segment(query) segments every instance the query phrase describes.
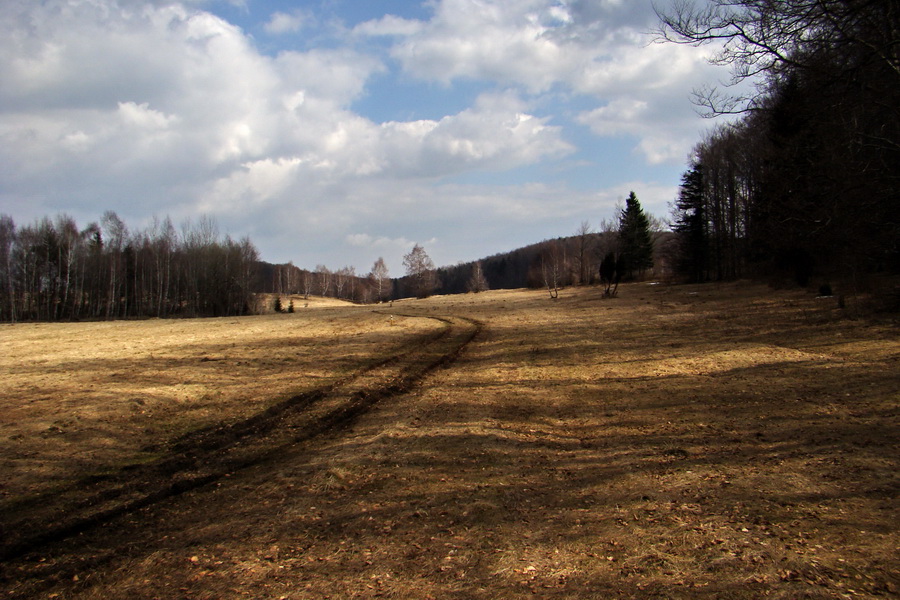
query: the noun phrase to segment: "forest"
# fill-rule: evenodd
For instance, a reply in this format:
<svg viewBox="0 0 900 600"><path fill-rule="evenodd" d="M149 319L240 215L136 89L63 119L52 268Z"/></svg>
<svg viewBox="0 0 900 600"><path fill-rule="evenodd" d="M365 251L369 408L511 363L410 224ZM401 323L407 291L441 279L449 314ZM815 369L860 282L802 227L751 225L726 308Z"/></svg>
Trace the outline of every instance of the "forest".
<svg viewBox="0 0 900 600"><path fill-rule="evenodd" d="M673 225L679 239L679 269L690 282L779 275L808 286L812 277L858 287L869 274L896 274L900 268L900 223L898 219L900 180L900 2L889 1L841 0L744 1L716 0L704 6L680 2L670 14L661 14L660 38L682 44L724 43L713 62L731 68L729 87L695 90L695 101L707 117L732 115L732 122L714 127L695 147L674 208Z"/></svg>
<svg viewBox="0 0 900 600"><path fill-rule="evenodd" d="M155 221L145 230L131 232L114 211L107 211L99 223L94 222L80 230L72 217L60 215L53 219L46 217L33 224L18 227L9 215L0 215L0 321L108 319L137 317L218 316L246 314L252 310L254 277L259 254L248 238L236 241L227 236L222 240L214 221L203 217L195 224L184 222L180 234L169 219Z"/></svg>

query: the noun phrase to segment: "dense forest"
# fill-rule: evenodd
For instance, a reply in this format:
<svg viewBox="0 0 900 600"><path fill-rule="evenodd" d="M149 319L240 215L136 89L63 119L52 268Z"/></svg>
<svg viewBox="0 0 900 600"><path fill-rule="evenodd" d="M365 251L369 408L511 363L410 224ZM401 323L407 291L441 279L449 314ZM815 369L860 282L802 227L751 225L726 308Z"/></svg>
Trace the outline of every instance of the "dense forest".
<svg viewBox="0 0 900 600"><path fill-rule="evenodd" d="M717 0L704 5L680 3L671 14L662 15L662 35L670 41L694 44L717 42L726 44L714 62L732 67L732 82L745 91L751 79L757 84L752 94L734 95L712 87L696 92L696 100L709 116L738 114L740 119L713 129L696 145L672 215L679 242L679 269L688 280L702 281L751 276L791 277L804 286L814 277L858 286L867 274L900 272L900 30L900 1L836 0L747 1Z"/></svg>
<svg viewBox="0 0 900 600"><path fill-rule="evenodd" d="M0 317L1 321L104 319L133 317L216 316L246 314L252 310L254 278L258 252L248 238L237 242L227 236L222 240L213 221L203 218L196 225L186 222L179 234L169 219L154 222L147 230L130 232L124 222L113 211L106 211L101 221L80 229L72 218L63 215L42 219L31 225L17 227L11 217L0 214Z"/></svg>

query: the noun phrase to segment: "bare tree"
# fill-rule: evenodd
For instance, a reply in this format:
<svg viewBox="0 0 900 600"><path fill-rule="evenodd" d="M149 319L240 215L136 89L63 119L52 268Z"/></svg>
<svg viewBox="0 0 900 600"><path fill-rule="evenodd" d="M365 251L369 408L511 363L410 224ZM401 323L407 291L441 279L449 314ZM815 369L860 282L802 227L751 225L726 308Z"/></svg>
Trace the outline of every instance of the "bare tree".
<svg viewBox="0 0 900 600"><path fill-rule="evenodd" d="M562 280L566 266L565 254L560 247L559 243L552 241L546 243L544 248L540 254L541 276L552 300L558 298L559 289L562 284Z"/></svg>
<svg viewBox="0 0 900 600"><path fill-rule="evenodd" d="M308 300L313 290L314 282L314 277L313 273L307 270L303 270L302 279L303 291L304 299Z"/></svg>
<svg viewBox="0 0 900 600"><path fill-rule="evenodd" d="M437 286L437 282L434 264L422 246L416 244L410 252L404 256L403 263L406 268L407 275L411 280L413 293L419 298L424 298L429 296L433 293Z"/></svg>
<svg viewBox="0 0 900 600"><path fill-rule="evenodd" d="M14 323L17 318L14 276L14 261L13 250L16 237L16 229L14 221L10 216L3 214L0 218L0 285L2 285L2 293L5 297L0 309L0 318L4 318L4 311L8 314L4 319Z"/></svg>
<svg viewBox="0 0 900 600"><path fill-rule="evenodd" d="M578 267L578 283L583 285L589 284L593 270L592 264L592 247L595 242L595 235L588 221L584 220L576 231L577 252L576 259Z"/></svg>
<svg viewBox="0 0 900 600"><path fill-rule="evenodd" d="M332 285L332 272L324 265L317 265L315 271L320 295L324 297L328 295Z"/></svg>
<svg viewBox="0 0 900 600"><path fill-rule="evenodd" d="M334 282L336 293L336 297L343 299L346 299L345 290L350 287L352 278L355 276L355 269L352 267L346 266L334 272Z"/></svg>
<svg viewBox="0 0 900 600"><path fill-rule="evenodd" d="M483 291L487 291L489 288L487 280L483 272L481 262L477 260L472 267L472 274L467 283L467 290L470 292L477 293Z"/></svg>
<svg viewBox="0 0 900 600"><path fill-rule="evenodd" d="M127 235L127 227L114 211L105 211L101 222L107 242L107 251L109 259L109 284L106 311L107 318L118 316L118 310L121 297L121 288L123 284L123 261L122 253Z"/></svg>
<svg viewBox="0 0 900 600"><path fill-rule="evenodd" d="M732 86L748 79L760 81L760 77L777 78L787 71L825 73L837 81L859 68L858 58L891 77L895 89L900 78L900 55L897 42L900 25L900 11L895 1L849 0L711 0L701 3L690 0L675 0L668 11L656 10L661 22L658 34L660 40L692 45L719 43L722 47L711 59L711 63L731 67ZM695 91L695 101L711 116L746 112L759 108L760 88L756 87L749 93L738 94L724 93L715 86ZM831 58L826 63L819 59L825 54Z"/></svg>
<svg viewBox="0 0 900 600"><path fill-rule="evenodd" d="M150 236L155 272L155 305L156 316L161 317L166 316L170 309L169 303L172 284L172 276L173 258L177 241L177 233L170 218L166 217L161 223L155 219L151 227Z"/></svg>
<svg viewBox="0 0 900 600"><path fill-rule="evenodd" d="M375 298L376 302L382 301L387 295L389 291L388 287L390 283L388 269L383 258L379 257L375 262L371 271L371 276L373 280L375 288Z"/></svg>
<svg viewBox="0 0 900 600"><path fill-rule="evenodd" d="M185 225L185 241L179 246L170 220L162 224L156 219L148 229L129 234L124 222L111 210L103 214L102 227L94 222L81 232L71 217L60 215L53 219L45 218L17 231L11 219L0 215L0 318L5 320L83 318L161 315L177 311L185 314L230 315L246 313L250 306L258 254L247 237L237 243L227 236L224 242L219 241L210 221L193 229L188 221Z"/></svg>

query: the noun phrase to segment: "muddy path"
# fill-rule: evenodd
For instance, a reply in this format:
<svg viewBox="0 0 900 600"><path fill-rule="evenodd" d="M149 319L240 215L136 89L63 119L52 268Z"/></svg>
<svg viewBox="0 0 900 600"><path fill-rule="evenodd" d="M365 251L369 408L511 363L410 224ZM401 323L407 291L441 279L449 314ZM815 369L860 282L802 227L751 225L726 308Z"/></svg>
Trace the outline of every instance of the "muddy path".
<svg viewBox="0 0 900 600"><path fill-rule="evenodd" d="M134 513L165 500L213 483L247 468L275 459L289 448L293 453L304 444L347 427L381 400L409 391L433 371L452 363L481 330L481 322L461 317L409 314L402 317L434 319L444 324L437 332L413 338L398 351L388 356L378 357L370 365L334 383L294 396L251 417L194 431L177 439L164 441L155 449L162 457L150 463L128 466L114 473L82 480L50 497L8 510L0 522L0 580L9 578L5 571L39 559L39 555L49 552L76 555L79 551L76 536L102 528L118 517ZM57 561L59 572L66 572L67 560ZM79 568L85 567L83 557L78 560ZM38 589L42 582L34 581Z"/></svg>

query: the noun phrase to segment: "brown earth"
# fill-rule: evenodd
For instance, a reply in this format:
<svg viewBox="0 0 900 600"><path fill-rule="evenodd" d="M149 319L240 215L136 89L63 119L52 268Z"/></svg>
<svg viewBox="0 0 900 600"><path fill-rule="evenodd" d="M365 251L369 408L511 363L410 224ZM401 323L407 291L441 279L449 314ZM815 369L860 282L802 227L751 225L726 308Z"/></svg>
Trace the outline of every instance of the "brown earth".
<svg viewBox="0 0 900 600"><path fill-rule="evenodd" d="M746 284L668 287L623 285L618 299L601 300L596 289L566 289L555 302L539 291L496 292L395 303L392 308L333 307L243 319L6 326L0 333L0 449L2 526L8 554L0 572L0 595L12 598L809 598L898 597L898 423L900 342L896 322L836 308L833 300ZM91 502L124 503L132 484L147 501L91 518ZM86 515L81 527L66 530L66 515L75 506ZM183 488L165 486L205 472L215 475Z"/></svg>

